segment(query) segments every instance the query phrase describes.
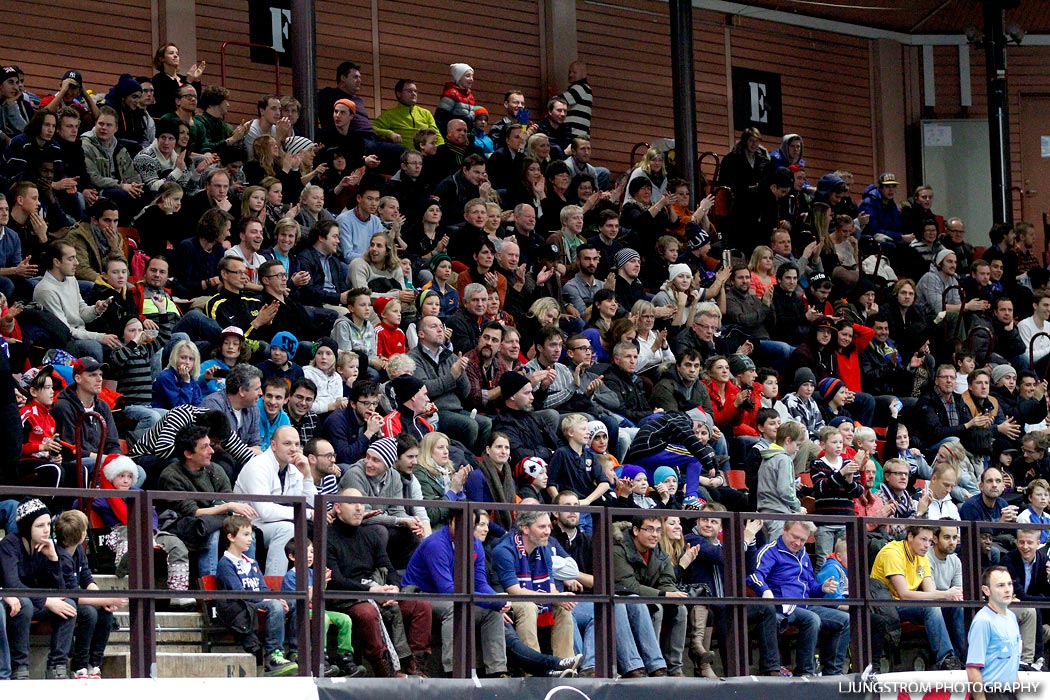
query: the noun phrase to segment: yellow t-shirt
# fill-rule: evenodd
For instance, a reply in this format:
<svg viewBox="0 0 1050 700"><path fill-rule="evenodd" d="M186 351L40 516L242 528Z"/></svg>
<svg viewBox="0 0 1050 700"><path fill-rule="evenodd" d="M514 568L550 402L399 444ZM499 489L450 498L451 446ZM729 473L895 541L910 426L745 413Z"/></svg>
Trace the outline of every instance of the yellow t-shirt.
<svg viewBox="0 0 1050 700"><path fill-rule="evenodd" d="M914 591L919 589L924 578L933 574L928 558L924 556L913 556L907 546L907 541L894 541L883 547L879 552L876 558L871 571L871 578L881 581L888 587L893 598L899 600L900 598L895 588L889 580L889 576L896 575L904 576L908 590Z"/></svg>

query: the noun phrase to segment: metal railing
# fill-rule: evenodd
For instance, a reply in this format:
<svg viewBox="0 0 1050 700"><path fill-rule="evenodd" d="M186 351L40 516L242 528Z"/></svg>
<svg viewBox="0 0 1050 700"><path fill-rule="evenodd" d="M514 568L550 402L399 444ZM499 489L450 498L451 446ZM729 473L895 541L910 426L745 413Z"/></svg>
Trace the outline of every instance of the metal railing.
<svg viewBox="0 0 1050 700"><path fill-rule="evenodd" d="M724 597L673 599L673 604L723 607L727 618L725 644L726 675L750 675L750 642L747 607L772 603L847 606L851 617L851 658L854 672L872 663L871 614L877 608L891 606L944 607L945 601L900 601L871 599L868 573L871 569L866 533L869 525L899 525L951 526L961 528L964 601L949 603L953 607L980 608L981 530L1043 530L1039 524L746 513L682 510L647 510L597 507L441 501L455 523L455 590L451 593L367 593L326 589L328 519L327 503L358 503L373 506L432 506L434 501L317 495L311 504L305 497L216 494L231 501L284 503L292 506L298 590L280 592L278 597L304 603L311 598L319 608L323 603L362 599L451 601L455 620L453 677L468 678L475 667L474 604L507 599L474 591L473 520L475 511L587 512L592 514L593 591L575 596L574 601L594 603L596 677L612 677L614 660L614 605L627 602L616 594L613 570L614 522L642 514L653 517L716 518L723 522ZM848 554L849 598L763 599L749 595L743 529L746 519L813 522L819 525L845 525ZM129 599L131 676L148 678L156 658L155 600L173 597L171 590L153 588L154 558L151 505L157 500L177 501L202 495L194 492L128 491L129 585L120 595ZM299 675L322 676L325 644L324 615L310 615L309 604L297 604ZM100 497L99 489L37 489L33 493L40 498ZM312 507L315 548L312 591L307 590L308 509ZM249 591L208 591L193 593L203 599L250 599L268 596ZM535 593L513 597L522 601L559 602L565 597ZM630 597L630 603L669 605L667 597ZM25 494L25 489L0 486L0 500ZM64 598L98 597L95 591L63 591ZM6 589L4 594L23 595L32 591ZM1027 600L1028 607L1050 607Z"/></svg>

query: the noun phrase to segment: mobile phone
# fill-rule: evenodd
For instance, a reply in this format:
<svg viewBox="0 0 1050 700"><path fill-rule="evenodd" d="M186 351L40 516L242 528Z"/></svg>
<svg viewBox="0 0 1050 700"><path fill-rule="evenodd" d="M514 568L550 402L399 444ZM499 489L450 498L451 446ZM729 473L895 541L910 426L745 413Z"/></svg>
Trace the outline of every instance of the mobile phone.
<svg viewBox="0 0 1050 700"><path fill-rule="evenodd" d="M226 378L230 373L230 369L215 368L212 374L213 379L217 379Z"/></svg>

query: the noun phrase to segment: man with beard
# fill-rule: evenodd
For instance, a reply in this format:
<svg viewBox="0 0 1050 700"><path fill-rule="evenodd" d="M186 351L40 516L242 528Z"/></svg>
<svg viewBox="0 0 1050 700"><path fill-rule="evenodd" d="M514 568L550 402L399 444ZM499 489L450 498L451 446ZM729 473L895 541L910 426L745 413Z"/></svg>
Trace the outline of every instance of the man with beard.
<svg viewBox="0 0 1050 700"><path fill-rule="evenodd" d="M533 386L525 375L508 371L500 378L499 387L503 403L503 407L493 420L493 431L502 432L508 436L511 447L511 464L516 464L522 459L533 456L549 462L558 446L557 433L555 426L558 416L556 411L533 412Z"/></svg>
<svg viewBox="0 0 1050 700"><path fill-rule="evenodd" d="M482 327L477 346L466 355L467 363L465 370L470 388L463 402L465 408L474 408L490 414L489 405L498 405L500 397L498 383L507 368L497 356L503 337L503 326L493 320Z"/></svg>
<svg viewBox="0 0 1050 700"><path fill-rule="evenodd" d="M591 304L595 293L604 287L604 282L597 279L597 273L601 260L601 253L596 245L587 241L576 250L578 271L574 277L563 285L563 300L574 308L582 315Z"/></svg>

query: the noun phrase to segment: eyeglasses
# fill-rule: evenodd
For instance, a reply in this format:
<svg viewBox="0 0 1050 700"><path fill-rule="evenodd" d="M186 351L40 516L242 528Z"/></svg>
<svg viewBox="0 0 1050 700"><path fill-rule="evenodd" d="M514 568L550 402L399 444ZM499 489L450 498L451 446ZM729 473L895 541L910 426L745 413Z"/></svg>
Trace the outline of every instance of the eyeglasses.
<svg viewBox="0 0 1050 700"><path fill-rule="evenodd" d="M568 348L569 351L592 351L592 347L588 344L586 345L580 345L573 347Z"/></svg>
<svg viewBox="0 0 1050 700"><path fill-rule="evenodd" d="M367 407L377 407L379 404L379 400L360 400L355 403Z"/></svg>
<svg viewBox="0 0 1050 700"><path fill-rule="evenodd" d="M651 534L655 534L660 532L660 527L651 526L639 528L639 531L644 533Z"/></svg>
<svg viewBox="0 0 1050 700"><path fill-rule="evenodd" d="M336 459L336 453L333 452L320 454L315 455L318 459L332 460Z"/></svg>
<svg viewBox="0 0 1050 700"><path fill-rule="evenodd" d="M884 474L895 476L909 476L911 472L905 471L888 471Z"/></svg>
<svg viewBox="0 0 1050 700"><path fill-rule="evenodd" d="M264 277L268 278L272 278L277 277L275 278L287 279L289 274L285 273L275 273L273 274L267 275Z"/></svg>
<svg viewBox="0 0 1050 700"><path fill-rule="evenodd" d="M196 100L198 99L196 94L185 94L177 96L180 99L191 99Z"/></svg>

